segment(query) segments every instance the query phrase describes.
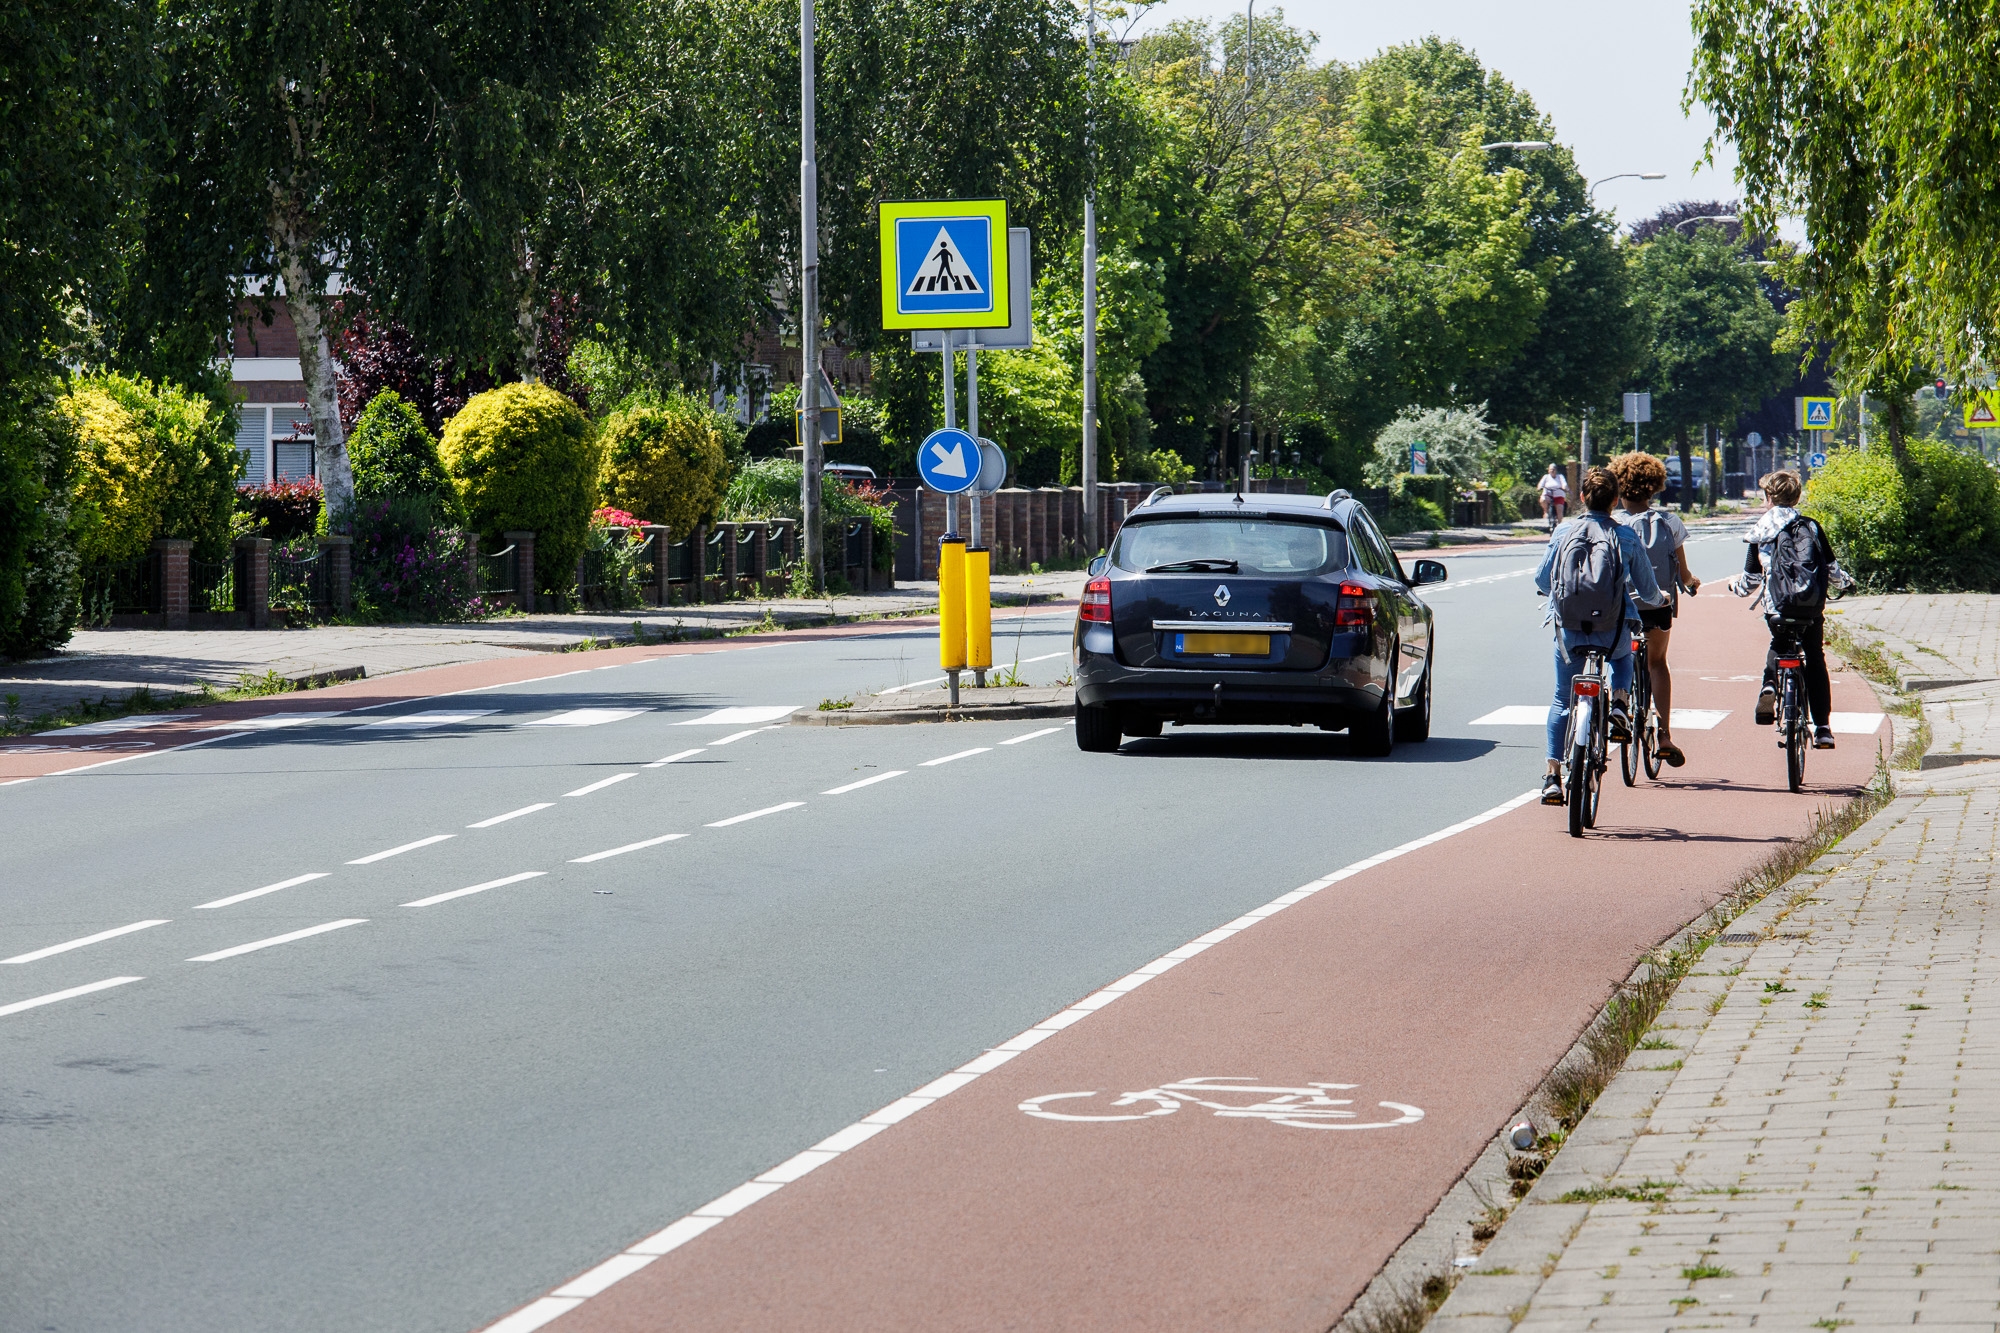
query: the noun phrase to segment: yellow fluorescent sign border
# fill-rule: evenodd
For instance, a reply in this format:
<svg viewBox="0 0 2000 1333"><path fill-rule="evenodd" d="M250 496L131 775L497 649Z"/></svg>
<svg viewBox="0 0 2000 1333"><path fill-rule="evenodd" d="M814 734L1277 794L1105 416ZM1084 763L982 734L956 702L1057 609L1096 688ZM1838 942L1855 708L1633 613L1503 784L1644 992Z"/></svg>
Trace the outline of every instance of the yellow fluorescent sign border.
<svg viewBox="0 0 2000 1333"><path fill-rule="evenodd" d="M1967 400L1963 408L1963 420L1966 429L1992 429L2000 426L2000 390L1988 389L1978 391ZM1976 410L1983 405L1994 420L1974 421Z"/></svg>
<svg viewBox="0 0 2000 1333"><path fill-rule="evenodd" d="M885 331L1002 328L1010 326L1010 286L1007 205L1002 199L883 202L878 209L882 326ZM902 312L895 238L896 221L914 218L957 218L982 217L989 219L992 248L991 310L977 313Z"/></svg>
<svg viewBox="0 0 2000 1333"><path fill-rule="evenodd" d="M1814 432L1833 429L1833 422L1836 405L1836 399L1829 397L1802 397L1797 400L1796 427L1803 431ZM1826 404L1828 411L1828 419L1825 425L1812 425L1807 422L1812 408L1816 404Z"/></svg>

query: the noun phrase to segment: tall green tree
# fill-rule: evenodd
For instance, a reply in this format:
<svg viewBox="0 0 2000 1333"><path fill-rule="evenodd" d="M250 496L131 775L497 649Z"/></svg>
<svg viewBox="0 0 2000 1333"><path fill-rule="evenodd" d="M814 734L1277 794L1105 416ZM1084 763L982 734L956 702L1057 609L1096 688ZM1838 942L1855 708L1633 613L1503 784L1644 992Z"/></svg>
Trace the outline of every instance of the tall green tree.
<svg viewBox="0 0 2000 1333"><path fill-rule="evenodd" d="M1631 264L1635 304L1652 337L1633 384L1652 393L1654 427L1672 433L1682 459L1682 478L1691 478L1689 430L1707 423L1728 423L1785 382L1789 368L1787 358L1776 346L1781 318L1763 289L1755 261L1720 227L1698 227L1691 238L1679 229L1668 229L1636 248ZM1692 486L1682 486L1682 507L1689 507Z"/></svg>

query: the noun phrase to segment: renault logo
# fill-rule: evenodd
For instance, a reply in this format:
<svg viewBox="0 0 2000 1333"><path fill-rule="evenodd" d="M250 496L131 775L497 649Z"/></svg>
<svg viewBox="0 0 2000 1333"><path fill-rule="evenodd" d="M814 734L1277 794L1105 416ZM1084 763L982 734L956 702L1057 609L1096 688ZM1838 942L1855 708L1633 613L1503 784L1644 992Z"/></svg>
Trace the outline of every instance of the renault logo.
<svg viewBox="0 0 2000 1333"><path fill-rule="evenodd" d="M1226 607L1231 599L1230 591L1225 584L1219 584L1214 592L1214 599L1218 607Z"/></svg>

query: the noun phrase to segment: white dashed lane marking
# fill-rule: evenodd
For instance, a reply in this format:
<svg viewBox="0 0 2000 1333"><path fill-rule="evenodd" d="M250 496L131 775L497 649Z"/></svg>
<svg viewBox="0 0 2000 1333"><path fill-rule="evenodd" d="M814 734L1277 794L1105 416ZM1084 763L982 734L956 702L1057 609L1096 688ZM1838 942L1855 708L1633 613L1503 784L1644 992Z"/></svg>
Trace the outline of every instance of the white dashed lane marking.
<svg viewBox="0 0 2000 1333"><path fill-rule="evenodd" d="M548 726L581 727L599 725L639 716L648 711L644 709L590 708L579 708L536 720L525 725L534 726Z"/></svg>
<svg viewBox="0 0 2000 1333"><path fill-rule="evenodd" d="M509 885L545 875L544 870L519 873L468 887L442 893L402 904L409 908L422 908L466 896Z"/></svg>
<svg viewBox="0 0 2000 1333"><path fill-rule="evenodd" d="M681 726L702 725L733 726L739 727L774 722L788 717L804 706L740 706L726 707L696 718L688 719L676 724Z"/></svg>
<svg viewBox="0 0 2000 1333"><path fill-rule="evenodd" d="M365 924L367 919L342 919L194 957L187 960L194 962L210 962L223 960L278 945L314 936L358 924Z"/></svg>
<svg viewBox="0 0 2000 1333"><path fill-rule="evenodd" d="M355 725L359 729L425 729L468 722L483 717L492 716L498 709L449 711L431 710L373 720Z"/></svg>
<svg viewBox="0 0 2000 1333"><path fill-rule="evenodd" d="M1000 745L1014 745L1035 739L1061 731L1064 727L1050 727L1001 741Z"/></svg>
<svg viewBox="0 0 2000 1333"><path fill-rule="evenodd" d="M779 804L707 824L706 827L715 828L727 827L768 815L802 807L805 803L801 801L793 801Z"/></svg>
<svg viewBox="0 0 2000 1333"><path fill-rule="evenodd" d="M937 766L967 757L989 752L992 747L976 747L924 762L920 766L926 767Z"/></svg>
<svg viewBox="0 0 2000 1333"><path fill-rule="evenodd" d="M311 872L256 889L197 905L194 910L201 910L221 908L327 877L330 872Z"/></svg>
<svg viewBox="0 0 2000 1333"><path fill-rule="evenodd" d="M647 764L643 767L650 769L668 765L686 759L703 752L704 747L697 747L691 749L683 750Z"/></svg>
<svg viewBox="0 0 2000 1333"><path fill-rule="evenodd" d="M834 795L843 794L906 774L907 770L895 770L882 773L822 792L821 795Z"/></svg>
<svg viewBox="0 0 2000 1333"><path fill-rule="evenodd" d="M638 775L636 771L629 771L610 776L564 794L567 798L587 795Z"/></svg>
<svg viewBox="0 0 2000 1333"><path fill-rule="evenodd" d="M491 827L510 820L553 807L551 802L541 802L530 805L468 825L467 828L480 829Z"/></svg>
<svg viewBox="0 0 2000 1333"><path fill-rule="evenodd" d="M347 865L367 865L414 850L448 840L456 835L447 834L435 835L352 860L348 861Z"/></svg>
<svg viewBox="0 0 2000 1333"><path fill-rule="evenodd" d="M622 846L572 859L571 863L590 863L672 841L686 838L686 834L674 833L628 844Z"/></svg>
<svg viewBox="0 0 2000 1333"><path fill-rule="evenodd" d="M17 1002L0 1007L0 1016L5 1016L145 979L137 976L124 976L112 978Z"/></svg>
<svg viewBox="0 0 2000 1333"><path fill-rule="evenodd" d="M35 951L0 960L0 965L15 964L25 964L160 925L169 924L167 918L142 921L40 949Z"/></svg>

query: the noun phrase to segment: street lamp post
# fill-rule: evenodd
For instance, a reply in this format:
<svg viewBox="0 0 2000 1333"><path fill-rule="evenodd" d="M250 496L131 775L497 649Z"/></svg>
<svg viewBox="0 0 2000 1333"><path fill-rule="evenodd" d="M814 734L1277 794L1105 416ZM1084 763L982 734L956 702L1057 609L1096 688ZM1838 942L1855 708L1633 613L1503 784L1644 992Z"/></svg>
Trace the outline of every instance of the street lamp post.
<svg viewBox="0 0 2000 1333"><path fill-rule="evenodd" d="M801 98L801 143L800 166L801 208L801 372L800 389L802 460L802 496L803 555L814 589L824 588L819 378L819 297L818 288L815 50L815 0L800 0ZM947 376L951 372L947 353Z"/></svg>
<svg viewBox="0 0 2000 1333"><path fill-rule="evenodd" d="M1594 190L1601 185L1617 179L1634 178L1644 180L1658 180L1665 179L1666 172L1627 172L1612 175L1591 183L1588 188L1587 194L1594 194Z"/></svg>
<svg viewBox="0 0 2000 1333"><path fill-rule="evenodd" d="M1674 230L1700 223L1707 222L1713 223L1727 221L1740 223L1740 216L1733 214L1717 214L1684 219L1674 224Z"/></svg>
<svg viewBox="0 0 2000 1333"><path fill-rule="evenodd" d="M1084 208L1083 292L1083 377L1082 438L1080 451L1083 522L1086 547L1093 556L1099 548L1097 513L1097 235L1095 205L1095 164L1093 143L1095 0L1089 0L1086 37L1087 80L1085 134L1086 162L1088 175Z"/></svg>
<svg viewBox="0 0 2000 1333"><path fill-rule="evenodd" d="M1482 151L1492 151L1504 149L1511 149L1519 151L1548 151L1554 146L1548 141L1500 141L1482 145Z"/></svg>

